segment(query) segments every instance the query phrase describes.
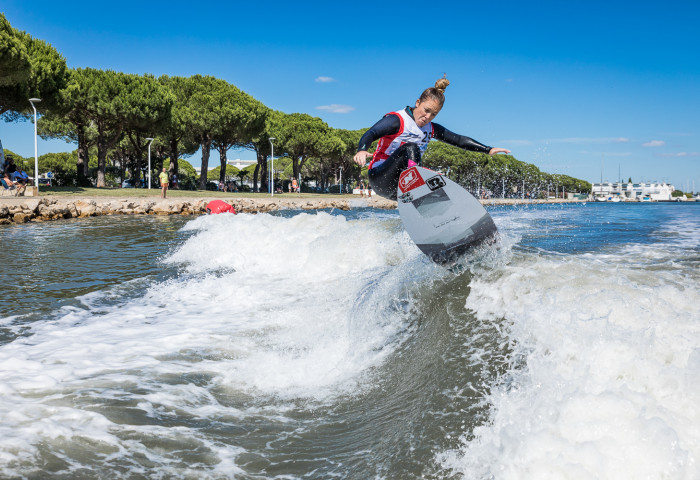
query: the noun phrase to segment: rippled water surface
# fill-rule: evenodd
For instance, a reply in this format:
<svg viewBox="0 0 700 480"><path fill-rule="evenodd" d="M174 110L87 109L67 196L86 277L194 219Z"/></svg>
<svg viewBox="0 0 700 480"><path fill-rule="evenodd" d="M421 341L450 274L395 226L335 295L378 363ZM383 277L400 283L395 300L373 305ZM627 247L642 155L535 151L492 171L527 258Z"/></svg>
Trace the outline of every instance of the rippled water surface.
<svg viewBox="0 0 700 480"><path fill-rule="evenodd" d="M490 208L502 237L496 246L480 249L450 271L429 262L408 239L395 212L365 210L202 217L109 217L0 227L3 294L0 303L0 477L5 478L678 478L697 478L700 449L700 386L700 288L700 204L589 204Z"/></svg>

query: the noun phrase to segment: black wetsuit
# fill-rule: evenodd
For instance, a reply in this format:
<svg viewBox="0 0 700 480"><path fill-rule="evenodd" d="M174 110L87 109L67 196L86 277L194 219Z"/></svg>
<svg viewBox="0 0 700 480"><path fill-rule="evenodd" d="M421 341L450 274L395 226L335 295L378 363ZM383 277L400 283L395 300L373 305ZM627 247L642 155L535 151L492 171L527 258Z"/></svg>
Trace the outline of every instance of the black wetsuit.
<svg viewBox="0 0 700 480"><path fill-rule="evenodd" d="M409 160L421 166L421 155L417 143L405 143L398 148L385 160L379 164L369 169L368 175L372 189L378 194L386 198L395 199L399 177L402 171L409 167ZM373 142L384 136L397 134L401 128L401 121L396 114L387 114L366 132L359 141L358 151L367 151ZM489 153L492 147L486 146L468 137L456 134L436 123L432 123L433 131L431 137L449 144L468 150L484 153ZM413 108L407 106L405 110L413 119Z"/></svg>

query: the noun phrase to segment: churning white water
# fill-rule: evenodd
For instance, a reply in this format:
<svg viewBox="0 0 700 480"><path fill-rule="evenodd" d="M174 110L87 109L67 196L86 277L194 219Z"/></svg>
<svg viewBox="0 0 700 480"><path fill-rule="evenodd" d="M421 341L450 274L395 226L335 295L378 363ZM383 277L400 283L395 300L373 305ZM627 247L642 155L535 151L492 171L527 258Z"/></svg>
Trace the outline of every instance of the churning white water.
<svg viewBox="0 0 700 480"><path fill-rule="evenodd" d="M519 248L511 264L474 279L465 305L480 321L501 323L515 346L511 368L489 393L489 421L466 433L459 448L438 454L443 464L471 478L539 479L546 478L641 478L700 479L700 291L698 287L700 256L700 208L674 209L674 205L660 205L653 209L600 210L576 213L578 219L569 218L570 211L551 212L567 217L561 222L570 230L570 241L576 243L586 214L603 216L603 222L595 222L599 235L585 251L571 252L575 245L552 251L535 248ZM539 211L519 218L513 223L528 233L528 217L551 213ZM613 232L614 241L603 240Z"/></svg>
<svg viewBox="0 0 700 480"><path fill-rule="evenodd" d="M5 228L0 233L9 252L19 245L41 252L39 256L2 257L8 270L27 269L18 281L3 277L7 290L0 327L0 475L5 478L612 478L700 478L700 316L699 312L700 209L693 205L591 205L491 209L502 238L497 246L479 250L451 271L433 264L410 242L394 212L359 211L167 218L109 218Z"/></svg>

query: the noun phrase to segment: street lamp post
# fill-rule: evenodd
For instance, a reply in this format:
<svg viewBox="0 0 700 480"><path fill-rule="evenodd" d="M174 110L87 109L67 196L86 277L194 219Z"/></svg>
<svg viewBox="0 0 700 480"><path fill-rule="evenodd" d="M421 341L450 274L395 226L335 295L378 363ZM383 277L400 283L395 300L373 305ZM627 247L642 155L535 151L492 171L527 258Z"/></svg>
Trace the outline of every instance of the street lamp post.
<svg viewBox="0 0 700 480"><path fill-rule="evenodd" d="M271 146L271 159L270 180L270 189L271 197L273 196L274 192L274 147L273 140L277 140L276 139L275 137L270 137L269 139Z"/></svg>
<svg viewBox="0 0 700 480"><path fill-rule="evenodd" d="M150 137L145 139L149 141L148 148L148 188L150 191L151 187L151 147L152 141L155 139Z"/></svg>
<svg viewBox="0 0 700 480"><path fill-rule="evenodd" d="M342 194L342 171L343 169L341 165L339 169L340 171L340 179L339 181L340 185L339 194Z"/></svg>
<svg viewBox="0 0 700 480"><path fill-rule="evenodd" d="M41 99L37 98L30 98L29 100L32 106L34 113L34 133L35 155L35 166L34 171L35 185L36 195L38 195L38 189L39 185L38 178L39 173L38 170L38 156L37 133L37 112L35 104L41 102Z"/></svg>

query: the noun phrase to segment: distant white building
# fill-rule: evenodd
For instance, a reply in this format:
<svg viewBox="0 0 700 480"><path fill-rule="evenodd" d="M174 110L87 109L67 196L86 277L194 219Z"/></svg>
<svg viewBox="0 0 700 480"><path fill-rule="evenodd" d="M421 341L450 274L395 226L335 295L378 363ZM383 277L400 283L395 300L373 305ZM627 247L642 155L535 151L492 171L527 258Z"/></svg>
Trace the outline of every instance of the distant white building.
<svg viewBox="0 0 700 480"><path fill-rule="evenodd" d="M257 160L244 160L240 159L232 160L227 159L227 165L230 165L235 167L241 170L251 165L255 165L257 162Z"/></svg>
<svg viewBox="0 0 700 480"><path fill-rule="evenodd" d="M672 193L675 189L674 185L663 182L659 183L655 182L643 183L619 182L604 182L592 184L592 195L597 198L610 198L622 200L641 200L645 197L654 201L668 201L672 200Z"/></svg>
<svg viewBox="0 0 700 480"><path fill-rule="evenodd" d="M249 166L257 163L257 160L245 160L239 159L231 160L227 159L226 161L227 165L233 166L240 170ZM220 166L219 161L212 163L210 160L210 165L207 171L211 171ZM197 174L197 175L201 175L201 167L193 167Z"/></svg>

